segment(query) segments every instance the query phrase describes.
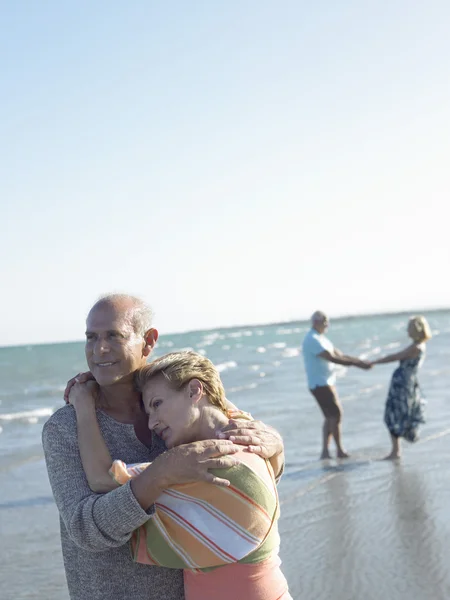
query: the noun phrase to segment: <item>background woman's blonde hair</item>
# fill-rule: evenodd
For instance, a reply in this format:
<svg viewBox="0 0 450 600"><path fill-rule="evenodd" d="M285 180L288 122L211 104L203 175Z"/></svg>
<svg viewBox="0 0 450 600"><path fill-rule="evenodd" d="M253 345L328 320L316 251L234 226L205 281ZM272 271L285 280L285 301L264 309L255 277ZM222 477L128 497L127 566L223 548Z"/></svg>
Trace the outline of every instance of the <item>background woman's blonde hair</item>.
<svg viewBox="0 0 450 600"><path fill-rule="evenodd" d="M191 351L181 351L169 353L153 361L136 372L135 379L137 389L142 392L145 386L158 375L164 376L174 390L179 391L193 379L198 379L203 384L204 392L212 404L217 407L225 413L227 412L227 408L224 388L219 373L211 361L198 353Z"/></svg>
<svg viewBox="0 0 450 600"><path fill-rule="evenodd" d="M430 327L425 317L421 316L414 316L409 319L409 324L411 327L411 336L414 341L420 343L431 339L432 335Z"/></svg>

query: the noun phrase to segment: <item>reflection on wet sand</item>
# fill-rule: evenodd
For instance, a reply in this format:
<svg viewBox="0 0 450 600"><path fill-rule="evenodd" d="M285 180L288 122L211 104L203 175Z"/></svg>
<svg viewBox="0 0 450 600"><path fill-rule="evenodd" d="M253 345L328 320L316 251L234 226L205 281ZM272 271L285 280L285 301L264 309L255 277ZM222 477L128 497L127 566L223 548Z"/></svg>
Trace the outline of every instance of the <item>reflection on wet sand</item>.
<svg viewBox="0 0 450 600"><path fill-rule="evenodd" d="M283 563L294 598L319 600L333 598L340 600L448 600L450 596L450 576L446 558L450 531L450 517L445 501L445 471L438 465L421 464L412 466L375 461L355 463L350 462L344 467L333 465L321 470L317 469L312 480L303 482L307 475L292 477L298 481L286 481L287 494L282 495L282 515L281 526Z"/></svg>

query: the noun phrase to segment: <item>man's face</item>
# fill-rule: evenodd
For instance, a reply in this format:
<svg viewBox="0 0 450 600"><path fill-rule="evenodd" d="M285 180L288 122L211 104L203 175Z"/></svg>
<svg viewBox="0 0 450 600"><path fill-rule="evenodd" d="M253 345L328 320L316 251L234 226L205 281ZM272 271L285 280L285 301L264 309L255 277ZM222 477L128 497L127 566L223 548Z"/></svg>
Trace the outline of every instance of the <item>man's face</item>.
<svg viewBox="0 0 450 600"><path fill-rule="evenodd" d="M323 333L328 330L329 322L327 317L323 317L315 322L315 327L318 332L322 334Z"/></svg>
<svg viewBox="0 0 450 600"><path fill-rule="evenodd" d="M88 316L87 321L85 352L89 368L100 386L106 386L132 381L134 371L146 364L146 357L143 352L146 345L145 340L134 332L132 324L126 313L109 304L103 304L91 310Z"/></svg>

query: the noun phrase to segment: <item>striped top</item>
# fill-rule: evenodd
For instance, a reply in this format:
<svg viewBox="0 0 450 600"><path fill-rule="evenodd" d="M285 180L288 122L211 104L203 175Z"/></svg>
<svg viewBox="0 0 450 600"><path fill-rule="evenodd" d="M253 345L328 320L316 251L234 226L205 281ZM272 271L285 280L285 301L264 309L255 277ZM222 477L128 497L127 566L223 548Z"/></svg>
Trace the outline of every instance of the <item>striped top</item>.
<svg viewBox="0 0 450 600"><path fill-rule="evenodd" d="M255 564L267 559L278 549L279 541L277 522L279 515L279 503L274 474L270 462L243 450L234 455L241 464L227 469L210 470L215 474L230 481L230 487L223 487L205 482L198 482L175 485L163 491L155 503L155 512L147 522L134 532L132 539L132 551L134 560L139 563L199 571L207 571L219 566L235 563ZM110 473L119 484L124 484L145 469L150 463L127 465L121 461L114 461Z"/></svg>

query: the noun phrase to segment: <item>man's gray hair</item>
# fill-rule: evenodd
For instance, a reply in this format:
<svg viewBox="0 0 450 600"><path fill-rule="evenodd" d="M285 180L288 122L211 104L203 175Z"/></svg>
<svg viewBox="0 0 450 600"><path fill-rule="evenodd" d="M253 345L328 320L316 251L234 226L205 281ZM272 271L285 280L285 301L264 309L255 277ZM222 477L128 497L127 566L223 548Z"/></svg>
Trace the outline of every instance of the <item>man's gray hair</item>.
<svg viewBox="0 0 450 600"><path fill-rule="evenodd" d="M312 316L311 319L312 323L319 322L321 323L327 320L328 320L327 316L324 312L320 311L315 311Z"/></svg>
<svg viewBox="0 0 450 600"><path fill-rule="evenodd" d="M105 304L116 306L124 305L125 311L130 319L134 330L137 335L143 337L148 330L152 328L153 312L150 306L144 301L138 297L127 294L116 293L112 293L101 296L94 305L91 310L100 305Z"/></svg>

